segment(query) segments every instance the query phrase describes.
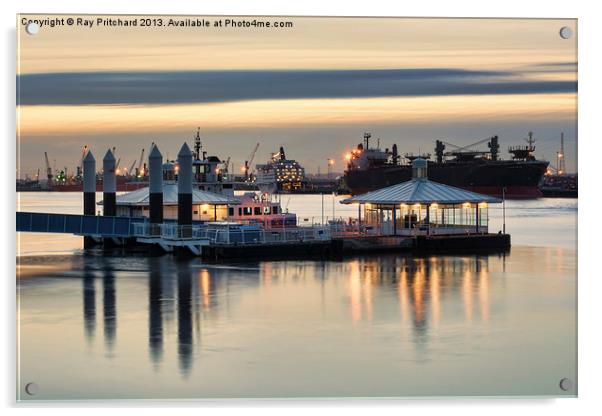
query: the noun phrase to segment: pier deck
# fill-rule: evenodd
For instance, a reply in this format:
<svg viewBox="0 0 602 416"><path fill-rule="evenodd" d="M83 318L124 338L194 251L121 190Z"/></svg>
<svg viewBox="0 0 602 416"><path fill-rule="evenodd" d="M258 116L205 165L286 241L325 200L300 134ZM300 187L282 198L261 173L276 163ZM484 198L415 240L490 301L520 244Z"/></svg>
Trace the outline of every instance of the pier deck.
<svg viewBox="0 0 602 416"><path fill-rule="evenodd" d="M500 251L510 249L510 235L481 233L456 235L341 235L333 234L327 226L303 227L262 230L232 230L226 227L218 230L198 224L179 226L174 222L152 225L144 218L17 212L17 232L65 233L95 238L98 243L118 244L127 249L135 247L146 246L154 252L159 247L163 252L186 251L197 256L212 260L232 258L260 259L269 258L320 258L367 252L380 252L433 253L457 251L465 252Z"/></svg>

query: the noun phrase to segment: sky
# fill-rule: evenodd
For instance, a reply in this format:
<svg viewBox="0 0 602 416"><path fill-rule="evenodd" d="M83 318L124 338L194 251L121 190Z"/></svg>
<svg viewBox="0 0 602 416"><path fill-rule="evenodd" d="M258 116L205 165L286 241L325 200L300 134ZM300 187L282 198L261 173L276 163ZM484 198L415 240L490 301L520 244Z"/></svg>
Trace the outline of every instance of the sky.
<svg viewBox="0 0 602 416"><path fill-rule="evenodd" d="M326 171L329 158L335 159L335 172L344 170L344 154L362 140L363 132L371 132L384 148L396 143L402 153L432 152L437 139L463 146L498 134L504 158L508 158L507 147L522 144L529 131L535 133L537 156L555 163L561 135L564 131L567 170L576 171L577 74L576 35L567 40L559 36L560 27L567 26L577 33L576 20L512 19L445 19L270 17L198 17L211 23L209 27L169 27L170 19L178 22L197 17L160 16L162 27L141 27L141 16L71 16L94 20L93 27L42 25L39 34L27 35L23 19L65 19L70 16L20 15L18 19L17 110L18 122L18 177L44 170L45 150L53 166L74 171L86 144L99 159L112 146L127 167L154 141L165 156L174 159L184 140L191 144L199 126L205 150L242 166L257 142L261 143L255 161L261 163L281 146L311 172ZM226 19L237 21L290 22L293 27L223 27ZM138 20L138 27L104 26L106 19Z"/></svg>

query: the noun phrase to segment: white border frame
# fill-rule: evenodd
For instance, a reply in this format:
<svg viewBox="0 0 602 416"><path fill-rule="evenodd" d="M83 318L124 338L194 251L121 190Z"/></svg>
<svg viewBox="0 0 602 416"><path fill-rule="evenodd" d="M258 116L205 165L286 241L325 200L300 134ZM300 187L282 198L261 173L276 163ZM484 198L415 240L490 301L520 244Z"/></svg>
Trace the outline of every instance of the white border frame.
<svg viewBox="0 0 602 416"><path fill-rule="evenodd" d="M0 204L0 214L5 240L1 254L5 271L1 284L4 307L0 345L4 375L0 379L0 393L4 407L22 407L26 413L41 405L17 405L15 401L15 284L14 279L15 253L14 226L16 153L15 142L15 99L16 13L27 13L212 14L367 16L579 18L579 131L583 140L579 143L580 179L579 216L579 334L579 399L473 399L387 400L323 400L301 401L262 400L246 401L157 402L85 402L50 404L49 414L81 413L77 407L86 407L89 413L106 413L106 407L129 407L128 411L143 414L164 414L169 407L191 414L199 412L198 405L218 414L244 408L252 414L281 413L306 414L309 406L323 413L345 409L346 413L364 415L369 412L426 411L427 415L443 412L450 414L505 415L509 412L526 411L565 416L568 412L593 413L594 408L600 408L597 389L601 346L599 329L601 278L596 261L599 234L596 219L600 215L594 210L600 200L598 189L601 175L597 166L601 153L599 120L600 78L602 72L598 40L602 38L602 16L596 12L595 2L506 0L494 3L467 0L408 2L393 4L378 0L365 2L311 0L299 1L258 0L254 2L242 0L193 2L184 0L146 2L115 0L70 2L66 0L23 0L18 4L2 1L3 51L2 77L4 94L2 115L4 127L2 193L9 196L10 204Z"/></svg>

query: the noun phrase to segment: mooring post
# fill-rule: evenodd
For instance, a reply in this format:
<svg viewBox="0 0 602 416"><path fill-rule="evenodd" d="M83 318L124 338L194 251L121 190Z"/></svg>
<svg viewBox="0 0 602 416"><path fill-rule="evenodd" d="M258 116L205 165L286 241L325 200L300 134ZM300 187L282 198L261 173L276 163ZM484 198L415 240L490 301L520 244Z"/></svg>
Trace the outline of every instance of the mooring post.
<svg viewBox="0 0 602 416"><path fill-rule="evenodd" d="M115 171L116 165L116 160L110 148L106 153L103 159L103 216L116 216L116 175Z"/></svg>
<svg viewBox="0 0 602 416"><path fill-rule="evenodd" d="M428 202L426 205L426 215L427 231L427 235L430 235L430 205Z"/></svg>
<svg viewBox="0 0 602 416"><path fill-rule="evenodd" d="M115 174L116 166L116 160L110 148L106 153L103 159L103 216L116 217L116 178ZM103 245L105 249L114 247L115 244L111 238L103 238Z"/></svg>
<svg viewBox="0 0 602 416"><path fill-rule="evenodd" d="M186 143L184 143L178 154L178 163L179 167L178 182L178 225L182 231L181 236L184 237L191 237L192 213L192 153Z"/></svg>
<svg viewBox="0 0 602 416"><path fill-rule="evenodd" d="M88 151L83 160L83 215L95 215L96 195L96 168L95 159L91 151ZM91 248L94 244L94 240L90 237L84 237L84 249Z"/></svg>
<svg viewBox="0 0 602 416"><path fill-rule="evenodd" d="M149 204L150 228L149 230L151 235L160 235L160 226L163 222L163 174L162 170L163 160L162 155L156 145L153 145L149 157Z"/></svg>

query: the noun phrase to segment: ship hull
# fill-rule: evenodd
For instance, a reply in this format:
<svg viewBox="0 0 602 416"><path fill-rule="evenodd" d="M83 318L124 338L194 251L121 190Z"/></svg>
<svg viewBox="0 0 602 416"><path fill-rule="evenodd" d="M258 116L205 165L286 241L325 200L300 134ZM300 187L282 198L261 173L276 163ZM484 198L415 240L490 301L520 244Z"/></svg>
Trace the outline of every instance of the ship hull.
<svg viewBox="0 0 602 416"><path fill-rule="evenodd" d="M506 198L521 199L537 198L543 196L538 185L548 166L548 162L542 161L528 161L524 162L508 161L484 161L475 163L429 163L428 170L428 178L433 181L484 194L501 197L505 190ZM394 185L411 179L412 175L411 165L385 165L379 167L363 170L350 170L345 173L344 181L347 188L352 195L360 194Z"/></svg>

